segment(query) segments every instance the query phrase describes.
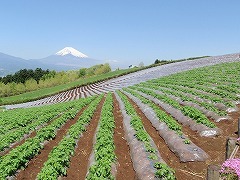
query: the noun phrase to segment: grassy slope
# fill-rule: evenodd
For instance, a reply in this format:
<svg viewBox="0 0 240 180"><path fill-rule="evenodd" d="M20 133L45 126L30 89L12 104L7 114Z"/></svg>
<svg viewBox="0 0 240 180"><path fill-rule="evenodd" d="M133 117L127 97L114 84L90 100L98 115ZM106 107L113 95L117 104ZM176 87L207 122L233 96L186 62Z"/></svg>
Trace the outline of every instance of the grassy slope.
<svg viewBox="0 0 240 180"><path fill-rule="evenodd" d="M145 68L133 68L131 69L126 69L122 70L114 71L104 74L97 76L79 80L65 84L59 85L54 87L41 89L36 91L29 92L18 95L8 97L4 97L0 99L0 105L13 104L31 101L46 97L50 95L53 95L58 93L61 92L75 88L80 86L85 85L112 78L127 74L133 72L144 69Z"/></svg>
<svg viewBox="0 0 240 180"><path fill-rule="evenodd" d="M40 99L48 96L57 94L58 93L63 92L67 90L74 89L74 88L86 85L101 81L128 74L134 72L149 68L166 64L173 63L181 61L185 61L186 59L182 60L178 60L164 61L157 64L154 64L140 68L123 69L123 70L114 71L104 74L101 75L79 80L65 84L59 85L54 87L46 88L17 95L8 97L4 97L0 98L0 106L3 105L14 104L27 102ZM198 59L202 57L199 57L195 59Z"/></svg>

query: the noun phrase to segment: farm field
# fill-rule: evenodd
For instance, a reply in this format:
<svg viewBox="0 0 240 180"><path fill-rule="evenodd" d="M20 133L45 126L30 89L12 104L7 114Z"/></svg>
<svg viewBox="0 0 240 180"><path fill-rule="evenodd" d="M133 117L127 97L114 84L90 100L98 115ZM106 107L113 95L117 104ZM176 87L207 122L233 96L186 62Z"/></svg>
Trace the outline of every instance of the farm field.
<svg viewBox="0 0 240 180"><path fill-rule="evenodd" d="M225 146L227 137L237 137L237 121L240 116L240 62L221 63L213 59L208 61L203 68L200 60L179 63L169 64L161 68L157 67L116 79L87 86L66 92L62 95L52 96L36 105L47 105L43 106L8 110L0 112L0 179L12 178L17 179L124 179L159 179L163 178L170 179L206 179L207 166L211 164L222 164L225 159ZM162 72L164 68L167 73L172 68L178 68L173 75Z"/></svg>
<svg viewBox="0 0 240 180"><path fill-rule="evenodd" d="M106 80L112 78L117 77L143 69L144 68L132 68L130 69L124 69L110 72L103 74L97 76L89 77L86 79L80 79L76 81L65 84L60 85L49 88L45 88L35 91L25 93L18 95L7 97L1 97L0 102L1 105L8 104L13 104L27 102L46 97L59 93L67 91L70 89L74 89L75 87L82 86L95 83L97 82Z"/></svg>
<svg viewBox="0 0 240 180"><path fill-rule="evenodd" d="M0 99L1 104L15 104L4 106L8 109L23 107L39 106L49 104L53 104L61 102L64 102L76 99L83 98L97 94L100 94L119 89L152 79L170 75L179 72L189 70L200 67L208 66L220 63L229 62L240 61L239 54L227 54L229 55L216 56L198 59L172 63L166 65L162 65L142 70L138 68L129 69L111 72L97 77L90 78L85 81L78 81L63 85L54 87L51 89L44 89L37 91L26 93L16 96L5 97ZM31 102L17 104L15 103L21 102L25 102L30 101ZM40 99L46 96L48 97Z"/></svg>

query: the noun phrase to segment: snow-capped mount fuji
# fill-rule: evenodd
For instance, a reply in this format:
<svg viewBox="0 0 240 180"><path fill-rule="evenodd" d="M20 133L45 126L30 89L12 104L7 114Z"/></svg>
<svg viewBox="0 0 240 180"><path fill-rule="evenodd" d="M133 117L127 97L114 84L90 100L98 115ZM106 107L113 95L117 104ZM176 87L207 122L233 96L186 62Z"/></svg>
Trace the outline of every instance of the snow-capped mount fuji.
<svg viewBox="0 0 240 180"><path fill-rule="evenodd" d="M45 58L39 59L32 59L28 60L20 58L5 54L0 52L0 77L2 76L6 76L7 74L11 74L22 69L32 69L41 68L45 70L47 69L59 71L66 70L71 70L83 68L87 68L93 66L97 64L101 64L106 63L103 61L90 58L86 55L75 49L71 47L66 47L56 53Z"/></svg>
<svg viewBox="0 0 240 180"><path fill-rule="evenodd" d="M88 56L71 47L65 47L65 48L57 52L55 55L64 56L70 54L76 57L83 58L88 58Z"/></svg>
<svg viewBox="0 0 240 180"><path fill-rule="evenodd" d="M94 65L104 63L103 61L97 60L90 58L86 55L77 50L72 47L66 47L64 48L53 55L47 57L42 59L32 60L33 61L41 63L51 68L48 69L54 69L58 71L61 70L67 70L83 68L83 67L86 68L90 67Z"/></svg>

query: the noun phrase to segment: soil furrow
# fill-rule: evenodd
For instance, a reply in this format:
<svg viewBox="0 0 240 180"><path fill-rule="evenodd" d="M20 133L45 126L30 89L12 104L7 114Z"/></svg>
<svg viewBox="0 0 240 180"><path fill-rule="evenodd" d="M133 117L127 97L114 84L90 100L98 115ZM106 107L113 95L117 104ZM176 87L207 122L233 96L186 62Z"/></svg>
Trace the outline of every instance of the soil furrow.
<svg viewBox="0 0 240 180"><path fill-rule="evenodd" d="M20 171L16 176L16 179L30 179L28 180L36 179L37 174L38 174L43 166L44 162L48 159L49 152L50 153L54 147L58 145L58 144L66 134L69 128L74 124L75 124L79 117L82 113L85 108L82 108L77 114L74 119L70 120L69 120L58 130L55 138L49 141L44 145L44 150L43 148L37 156L36 156L30 161L25 169Z"/></svg>
<svg viewBox="0 0 240 180"><path fill-rule="evenodd" d="M4 151L0 152L0 156L3 156L9 153L10 151L18 146L22 145L27 139L32 138L36 136L36 130L32 131L29 134L25 135L24 136L21 140L14 143L10 145L11 146ZM59 116L55 117L48 122L43 124L42 126L37 127L37 131L38 130L48 125L53 121L62 115L57 115Z"/></svg>
<svg viewBox="0 0 240 180"><path fill-rule="evenodd" d="M123 124L123 119L121 111L118 103L115 96L113 94L114 110L114 115L115 123L116 127L114 133L114 143L116 148L115 151L115 155L116 153L118 163L117 168L117 174L116 178L117 180L128 179L136 179L135 173L131 159L129 146L128 145L124 135Z"/></svg>
<svg viewBox="0 0 240 180"><path fill-rule="evenodd" d="M190 169L189 166L193 166L196 167L201 164L205 164L201 162L199 162L181 163L175 154L170 150L165 142L160 136L157 131L152 125L151 123L137 105L130 99L129 99L139 116L141 117L144 127L153 140L157 147L162 157L167 164L176 171L175 176L178 178L176 179L185 180L200 179L204 179L204 177L201 173L198 178L195 174L199 174L195 172L189 172Z"/></svg>
<svg viewBox="0 0 240 180"><path fill-rule="evenodd" d="M207 170L208 165L214 164L215 165L220 165L224 162L225 158L226 139L229 137L237 137L237 127L238 119L240 115L239 111L237 112L228 113L232 120L221 121L215 124L223 131L221 135L213 138L203 137L199 136L196 132L192 132L188 127L182 126L184 132L191 140L194 143L204 150L209 156L208 160L204 162L191 162L183 163L179 162L175 155L170 151L162 138L160 138L164 144L159 145L162 146L159 150L163 158L169 166L175 169L177 179L204 179L206 178ZM158 134L154 127L151 127L155 130L148 129L148 126L152 126L150 122L132 100L130 100L136 109L139 114L142 118L145 127L150 136L152 137L158 148L159 148L158 142L157 144L157 139L154 138L152 134L154 131ZM143 120L146 118L147 121ZM237 106L240 108L240 105Z"/></svg>
<svg viewBox="0 0 240 180"><path fill-rule="evenodd" d="M87 97L87 93L86 92L87 90L85 86L82 87L82 88L84 96L85 97Z"/></svg>
<svg viewBox="0 0 240 180"><path fill-rule="evenodd" d="M93 116L93 118L90 123L86 128L86 130L82 135L79 140L76 147L74 156L71 157L70 161L70 165L68 169L67 170L67 176L65 177L60 178L62 179L72 180L81 179L85 179L85 177L87 173L89 161L89 158L93 148L93 140L99 120L100 119L101 111L105 98L103 98L99 104Z"/></svg>

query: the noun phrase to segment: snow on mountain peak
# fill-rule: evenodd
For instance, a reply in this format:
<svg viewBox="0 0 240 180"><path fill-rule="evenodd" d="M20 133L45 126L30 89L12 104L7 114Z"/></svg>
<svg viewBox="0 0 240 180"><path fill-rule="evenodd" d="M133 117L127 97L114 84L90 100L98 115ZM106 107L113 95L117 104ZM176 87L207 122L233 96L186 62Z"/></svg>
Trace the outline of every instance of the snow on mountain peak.
<svg viewBox="0 0 240 180"><path fill-rule="evenodd" d="M65 47L65 48L57 52L56 55L63 56L68 55L66 54L70 54L76 57L83 58L87 58L88 56L71 47Z"/></svg>

